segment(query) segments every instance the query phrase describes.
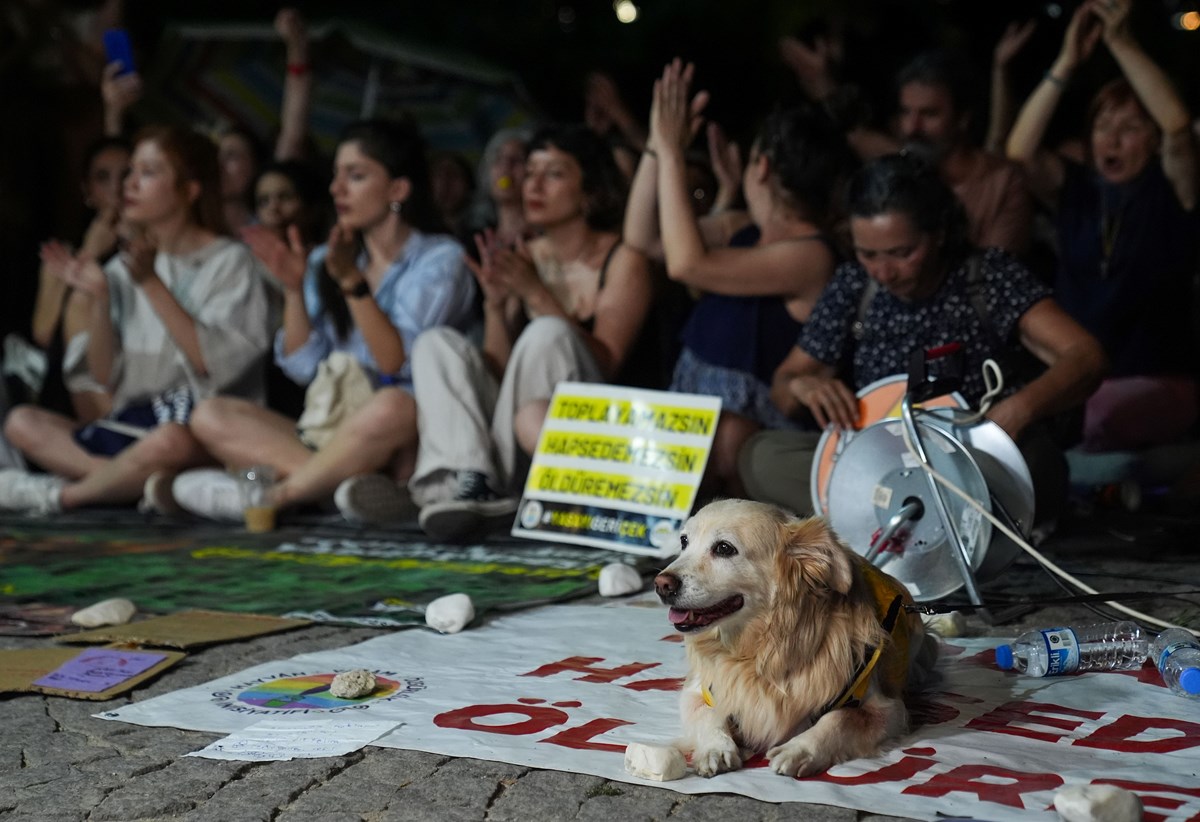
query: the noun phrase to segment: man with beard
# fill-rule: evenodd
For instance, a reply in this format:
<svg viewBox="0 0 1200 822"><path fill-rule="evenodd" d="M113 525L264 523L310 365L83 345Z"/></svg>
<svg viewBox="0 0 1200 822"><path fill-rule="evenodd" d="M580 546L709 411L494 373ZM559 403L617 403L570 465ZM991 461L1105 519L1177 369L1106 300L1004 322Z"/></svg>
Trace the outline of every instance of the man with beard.
<svg viewBox="0 0 1200 822"><path fill-rule="evenodd" d="M854 88L836 83L830 50L820 43L810 47L795 38L787 38L781 47L784 58L808 95L821 102L846 130L848 141L864 161L901 150L916 154L937 167L941 176L963 204L967 215L970 241L978 248L999 247L1019 256L1029 250L1034 205L1020 166L971 142L972 69L958 54L945 50L928 51L915 56L897 75L897 111L893 123L894 136L880 132L863 123L864 106Z"/></svg>

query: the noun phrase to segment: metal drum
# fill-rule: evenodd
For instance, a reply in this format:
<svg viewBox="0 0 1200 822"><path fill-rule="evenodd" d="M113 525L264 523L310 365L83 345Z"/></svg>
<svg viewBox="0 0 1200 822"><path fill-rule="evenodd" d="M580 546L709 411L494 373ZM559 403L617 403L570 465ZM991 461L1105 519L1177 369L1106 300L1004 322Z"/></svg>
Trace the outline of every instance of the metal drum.
<svg viewBox="0 0 1200 822"><path fill-rule="evenodd" d="M956 425L951 418L964 416L949 409L932 409L920 418L943 430L957 440L965 444L982 471L990 493L993 513L1027 541L1032 530L1035 511L1035 494L1032 478L1024 458L1016 444L1000 426L987 419L967 425ZM1022 552L1020 546L998 529L994 529L985 557L976 575L983 580L994 578L1007 568Z"/></svg>
<svg viewBox="0 0 1200 822"><path fill-rule="evenodd" d="M915 599L925 601L943 598L965 584L953 539L937 512L927 476L905 444L901 420L884 419L860 431L845 444L831 472L827 491L828 517L835 530L857 553L873 557L873 561L909 587ZM955 425L951 408L919 414L915 425L933 468L1006 524L1011 521L1022 536L1028 535L1033 513L1033 489L1028 470L1015 444L998 425L986 420L969 425ZM957 494L943 487L942 498L961 539L977 579L986 579L1002 571L1020 552L1016 545ZM895 519L904 521L885 546L872 547ZM919 513L909 516L915 502Z"/></svg>
<svg viewBox="0 0 1200 822"><path fill-rule="evenodd" d="M828 486L833 467L847 444L862 430L883 419L899 418L901 401L907 389L907 376L901 374L882 378L857 391L859 414L855 430L844 432L834 427L827 428L819 439L810 472L810 483L813 511L820 516L829 514L828 497ZM965 400L957 391L928 400L921 404L924 408L938 407L968 408Z"/></svg>

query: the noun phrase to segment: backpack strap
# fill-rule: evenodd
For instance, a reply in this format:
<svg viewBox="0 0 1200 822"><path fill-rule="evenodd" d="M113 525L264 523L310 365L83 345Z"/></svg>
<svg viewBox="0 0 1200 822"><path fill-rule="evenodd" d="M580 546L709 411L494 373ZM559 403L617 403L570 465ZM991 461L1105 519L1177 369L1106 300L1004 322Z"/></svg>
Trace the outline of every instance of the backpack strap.
<svg viewBox="0 0 1200 822"><path fill-rule="evenodd" d="M983 265L983 254L976 252L967 259L966 292L968 300L975 311L982 326L992 339L997 351L1001 349L1004 342L1000 337L991 321L990 315L983 293L984 280Z"/></svg>
<svg viewBox="0 0 1200 822"><path fill-rule="evenodd" d="M877 281L868 276L867 281L860 298L854 321L851 327L851 335L855 341L862 340L865 328L865 319L871 303L880 287Z"/></svg>

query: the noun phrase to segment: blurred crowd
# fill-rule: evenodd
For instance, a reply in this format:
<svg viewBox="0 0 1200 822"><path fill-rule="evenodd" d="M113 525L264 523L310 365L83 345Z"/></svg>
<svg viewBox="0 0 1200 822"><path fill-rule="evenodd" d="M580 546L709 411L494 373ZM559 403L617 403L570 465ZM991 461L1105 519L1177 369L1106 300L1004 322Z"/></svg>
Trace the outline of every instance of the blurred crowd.
<svg viewBox="0 0 1200 822"><path fill-rule="evenodd" d="M559 381L587 381L720 396L723 405L701 496L749 496L811 513L810 465L822 431L860 425L858 393L907 369L910 351L958 343L964 367L960 393L1017 442L1033 474L1040 523L1063 513L1071 480L1065 453L1135 452L1195 440L1199 415L1196 329L1200 241L1197 124L1175 79L1135 35L1133 0L1087 0L1076 6L1039 81L1022 100L1011 77L1037 24L1016 20L995 43L986 108L968 57L949 48L915 52L898 74L865 88L835 24L778 38L778 62L793 75L795 92L760 114L753 139L740 146L715 118L694 64L677 59L646 71L649 112L635 112L612 76L598 71L585 79L578 122L521 122L493 133L477 158L430 146L412 114L393 110L345 126L331 156L321 156L311 135L311 101L326 68L313 61L305 18L286 7L272 21L284 52L277 133L257 134L245 124L160 122L145 118L143 68L122 43L123 4L106 0L82 18L71 47L54 54L77 102L59 124L76 181L69 190L31 189L38 170L21 167L19 141L6 141L9 169L0 192L10 296L6 311L0 509L42 515L93 505L135 505L164 514L240 521L243 509L230 467L256 465L275 474L271 505L280 511L334 507L352 522L387 523L415 515L430 537L453 540L511 520L551 396ZM32 198L52 198L57 225L43 237L27 217ZM1194 472L1173 477L1180 495L1198 492ZM38 19L13 13L5 32ZM11 62L51 57L12 52Z"/></svg>

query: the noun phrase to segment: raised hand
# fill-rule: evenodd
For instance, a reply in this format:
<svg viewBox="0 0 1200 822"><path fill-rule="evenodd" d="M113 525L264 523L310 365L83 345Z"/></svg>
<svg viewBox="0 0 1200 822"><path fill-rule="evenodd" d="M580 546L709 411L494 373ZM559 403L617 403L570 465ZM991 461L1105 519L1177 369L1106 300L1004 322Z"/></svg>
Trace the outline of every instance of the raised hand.
<svg viewBox="0 0 1200 822"><path fill-rule="evenodd" d="M709 99L708 93L703 91L689 98L691 85L694 74L694 64L684 64L677 58L665 66L661 77L655 81L651 109L649 146L656 150L676 147L684 151L703 125L702 112Z"/></svg>
<svg viewBox="0 0 1200 822"><path fill-rule="evenodd" d="M64 270L73 259L73 254L70 248L60 240L52 239L43 243L39 249L39 257L46 272L61 279L64 278Z"/></svg>
<svg viewBox="0 0 1200 822"><path fill-rule="evenodd" d="M257 258L261 260L271 274L286 291L296 292L302 290L306 268L307 254L298 226L288 225L286 232L286 240L273 231L260 225L251 225L242 229L241 237Z"/></svg>
<svg viewBox="0 0 1200 822"><path fill-rule="evenodd" d="M134 231L126 241L122 253L122 257L128 268L131 278L135 284L141 286L153 278L157 277L154 266L157 248L144 231Z"/></svg>
<svg viewBox="0 0 1200 822"><path fill-rule="evenodd" d="M811 48L796 37L786 36L779 39L779 51L782 61L792 70L805 94L813 101L818 101L823 99L835 90L836 84L833 77L831 44L823 37L816 38Z"/></svg>
<svg viewBox="0 0 1200 822"><path fill-rule="evenodd" d="M108 280L100 266L95 260L90 259L70 258L58 274L68 286L90 297L108 300Z"/></svg>
<svg viewBox="0 0 1200 822"><path fill-rule="evenodd" d="M119 62L112 62L105 66L101 80L101 94L104 106L105 133L114 136L121 134L124 113L141 98L143 91L143 83L139 73L133 72L117 76L123 65Z"/></svg>
<svg viewBox="0 0 1200 822"><path fill-rule="evenodd" d="M1131 0L1092 0L1087 5L1102 24L1102 37L1106 44L1129 35L1129 18L1131 11Z"/></svg>
<svg viewBox="0 0 1200 822"><path fill-rule="evenodd" d="M993 56L993 65L998 68L1004 68L1026 44L1036 28L1036 19L1031 19L1022 24L1015 22L1010 22L996 44Z"/></svg>
<svg viewBox="0 0 1200 822"><path fill-rule="evenodd" d="M479 254L479 262L464 254L464 260L476 279L484 296L485 303L493 307L501 307L512 293L497 277L493 262L495 254L502 249L496 234L491 228L485 228L483 232L474 234L474 241Z"/></svg>
<svg viewBox="0 0 1200 822"><path fill-rule="evenodd" d="M523 239L518 238L515 248L498 248L493 251L491 263L496 283L501 287L525 300L537 291L545 287L539 276L531 254L527 248Z"/></svg>
<svg viewBox="0 0 1200 822"><path fill-rule="evenodd" d="M737 144L728 140L726 136L718 124L714 122L708 124L707 131L708 148L711 166L720 192L730 192L735 195L740 190L744 168Z"/></svg>
<svg viewBox="0 0 1200 822"><path fill-rule="evenodd" d="M594 131L602 135L606 133L614 126L624 131L635 125L635 119L629 110L614 81L609 75L601 72L592 72L587 76L584 97L584 122Z"/></svg>
<svg viewBox="0 0 1200 822"><path fill-rule="evenodd" d="M119 213L117 207L108 207L98 212L93 218L85 232L79 254L97 260L106 256L117 246L119 238L117 228Z"/></svg>
<svg viewBox="0 0 1200 822"><path fill-rule="evenodd" d="M1102 33L1102 25L1095 15L1092 3L1084 3L1075 10L1064 34L1063 42L1055 66L1067 72L1073 71L1091 55Z"/></svg>
<svg viewBox="0 0 1200 822"><path fill-rule="evenodd" d="M329 275L343 291L355 285L363 277L356 264L358 248L354 230L339 223L333 226L328 237L328 251L325 261L325 268Z"/></svg>
<svg viewBox="0 0 1200 822"><path fill-rule="evenodd" d="M284 43L290 45L302 42L307 42L307 31L303 17L297 9L286 7L280 9L274 19L274 28Z"/></svg>

